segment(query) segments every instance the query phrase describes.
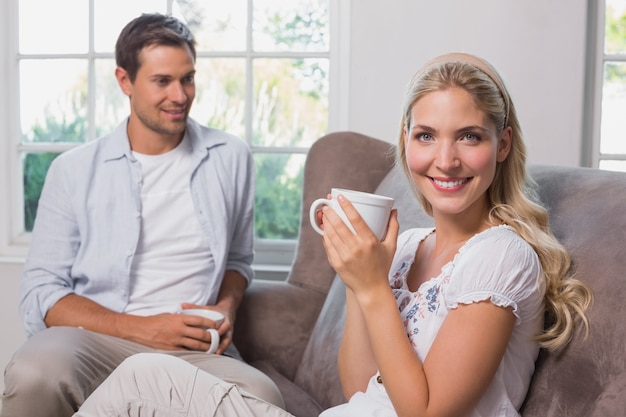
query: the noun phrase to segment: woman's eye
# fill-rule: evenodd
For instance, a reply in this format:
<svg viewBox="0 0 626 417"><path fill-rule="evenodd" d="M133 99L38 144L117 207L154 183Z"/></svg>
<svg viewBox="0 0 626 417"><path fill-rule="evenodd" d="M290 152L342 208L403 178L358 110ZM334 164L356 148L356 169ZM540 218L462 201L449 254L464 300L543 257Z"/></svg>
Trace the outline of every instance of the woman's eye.
<svg viewBox="0 0 626 417"><path fill-rule="evenodd" d="M428 142L433 140L433 137L429 134L427 133L417 134L417 139L424 142Z"/></svg>
<svg viewBox="0 0 626 417"><path fill-rule="evenodd" d="M464 140L469 141L479 141L480 139L481 138L477 135L472 133L466 133L463 137Z"/></svg>

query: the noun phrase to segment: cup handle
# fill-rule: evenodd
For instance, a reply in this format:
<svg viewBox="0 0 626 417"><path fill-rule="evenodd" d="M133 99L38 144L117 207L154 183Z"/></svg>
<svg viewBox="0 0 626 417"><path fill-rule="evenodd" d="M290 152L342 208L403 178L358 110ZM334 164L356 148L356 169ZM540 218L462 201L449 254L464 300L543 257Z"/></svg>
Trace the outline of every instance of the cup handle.
<svg viewBox="0 0 626 417"><path fill-rule="evenodd" d="M316 212L324 205L330 205L330 200L323 198L319 198L313 202L310 208L309 214L310 218L310 223L312 227L318 234L323 235L323 230L318 223Z"/></svg>
<svg viewBox="0 0 626 417"><path fill-rule="evenodd" d="M213 328L206 329L206 330L211 333L211 345L207 352L208 353L212 354L216 352L220 342L220 336L217 330Z"/></svg>

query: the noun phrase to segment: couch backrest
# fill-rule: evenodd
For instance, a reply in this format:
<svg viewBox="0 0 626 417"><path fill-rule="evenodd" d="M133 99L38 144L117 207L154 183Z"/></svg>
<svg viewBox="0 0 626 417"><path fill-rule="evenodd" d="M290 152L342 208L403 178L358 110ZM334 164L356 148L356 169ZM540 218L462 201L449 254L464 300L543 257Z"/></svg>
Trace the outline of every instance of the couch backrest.
<svg viewBox="0 0 626 417"><path fill-rule="evenodd" d="M626 416L626 357L623 346L626 341L626 278L626 174L614 173L592 169L548 166L534 166L529 173L537 181L540 198L549 211L552 227L556 235L571 252L579 278L590 285L595 295L595 303L590 313L593 334L586 342L577 337L567 349L558 354L542 351L535 376L523 412L523 417L559 417ZM345 318L345 293L341 281L335 278L297 372L295 382L309 392L323 408L344 402L337 374L336 358ZM376 192L395 197L402 231L411 227L432 225L432 219L424 214L400 170L395 166L378 186Z"/></svg>
<svg viewBox="0 0 626 417"><path fill-rule="evenodd" d="M526 417L549 417L553 416L590 417L626 416L626 323L626 174L592 169L543 166L535 166L529 171L537 183L540 199L549 210L551 226L556 236L569 250L576 268L577 277L588 284L594 293L594 304L590 312L591 328L590 338L584 341L578 336L565 351L558 353L542 351L522 415Z"/></svg>
<svg viewBox="0 0 626 417"><path fill-rule="evenodd" d="M390 144L355 132L335 132L321 138L314 143L307 156L305 166L300 230L298 240L298 249L294 260L288 280L291 284L311 288L325 294L330 288L335 274L328 263L319 235L311 228L309 218L309 208L315 199L326 197L332 187L352 189L372 193L393 166L393 154L389 153Z"/></svg>

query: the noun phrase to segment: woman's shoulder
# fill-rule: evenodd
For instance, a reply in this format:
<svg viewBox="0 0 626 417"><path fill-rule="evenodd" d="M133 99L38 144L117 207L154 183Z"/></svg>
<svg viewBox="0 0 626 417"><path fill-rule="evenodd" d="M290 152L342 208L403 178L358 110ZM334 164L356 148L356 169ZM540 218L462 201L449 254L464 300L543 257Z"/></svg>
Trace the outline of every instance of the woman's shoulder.
<svg viewBox="0 0 626 417"><path fill-rule="evenodd" d="M471 251L484 253L492 258L496 253L508 252L509 256L518 251L522 255L534 257L536 253L530 244L519 235L511 226L505 225L496 225L478 233L469 239L461 249L460 253ZM490 247L488 253L483 252L485 247Z"/></svg>
<svg viewBox="0 0 626 417"><path fill-rule="evenodd" d="M537 254L529 243L519 236L515 230L509 226L496 226L475 235L458 253L448 272L450 277L448 293L450 305L473 302L490 298L497 305L513 307L518 317L532 316L541 302L543 295L542 267ZM519 302L524 307L522 312L518 312Z"/></svg>
<svg viewBox="0 0 626 417"><path fill-rule="evenodd" d="M531 276L535 276L541 272L541 266L539 258L534 248L511 227L506 224L489 228L473 236L459 251L456 262L460 268L469 268L473 271L500 273L513 270L518 271L527 271Z"/></svg>

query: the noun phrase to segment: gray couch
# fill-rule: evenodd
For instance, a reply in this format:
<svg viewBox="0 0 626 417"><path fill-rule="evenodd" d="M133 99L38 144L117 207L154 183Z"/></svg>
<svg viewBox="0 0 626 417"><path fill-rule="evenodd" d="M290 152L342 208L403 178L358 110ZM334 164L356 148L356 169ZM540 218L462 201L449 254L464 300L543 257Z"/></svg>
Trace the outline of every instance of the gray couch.
<svg viewBox="0 0 626 417"><path fill-rule="evenodd" d="M433 224L431 219L423 213L394 162L394 148L389 143L351 132L329 134L314 144L306 158L301 226L296 256L286 282L256 280L247 292L238 317L235 341L245 359L268 374L282 390L289 411L298 417L317 416L322 409L344 402L337 373L336 358L345 316L343 285L327 262L320 237L308 224L308 209L313 200L327 194L331 187L351 188L395 197L402 229ZM571 252L579 278L591 285L596 300L590 314L592 334L586 342L579 337L564 351L556 353L542 351L528 396L522 408L523 417L626 417L626 277L626 174L602 171L594 169L550 166L531 166L530 173L536 182L541 200L548 207L553 231Z"/></svg>

